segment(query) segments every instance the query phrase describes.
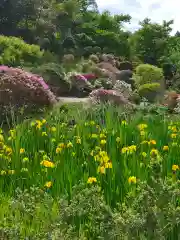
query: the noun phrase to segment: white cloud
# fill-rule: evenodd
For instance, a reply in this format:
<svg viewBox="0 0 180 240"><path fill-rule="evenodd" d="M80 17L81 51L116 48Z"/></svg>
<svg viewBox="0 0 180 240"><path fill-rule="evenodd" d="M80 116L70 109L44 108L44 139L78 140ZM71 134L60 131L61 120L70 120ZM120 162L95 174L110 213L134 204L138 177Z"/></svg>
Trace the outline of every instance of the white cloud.
<svg viewBox="0 0 180 240"><path fill-rule="evenodd" d="M101 12L103 10L108 10L113 14L121 13L126 14L130 14L132 18L131 23L128 27L131 30L136 30L138 27L138 23L147 17L151 19L154 22L162 23L163 20L174 20L173 31L174 32L175 32L180 29L180 16L179 12L180 6L180 1L176 0L150 0L152 1L146 0L111 0L106 2L105 0L96 0L97 3Z"/></svg>

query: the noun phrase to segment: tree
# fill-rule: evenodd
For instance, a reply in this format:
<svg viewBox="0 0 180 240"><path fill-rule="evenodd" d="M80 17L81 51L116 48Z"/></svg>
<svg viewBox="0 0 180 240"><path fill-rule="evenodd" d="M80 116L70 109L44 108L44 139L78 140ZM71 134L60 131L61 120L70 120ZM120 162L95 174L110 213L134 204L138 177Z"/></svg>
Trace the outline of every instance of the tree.
<svg viewBox="0 0 180 240"><path fill-rule="evenodd" d="M1 34L10 35L17 34L18 25L23 21L26 26L28 29L28 22L31 21L36 21L39 14L39 12L41 12L44 5L45 0L2 0L0 4L0 32Z"/></svg>
<svg viewBox="0 0 180 240"><path fill-rule="evenodd" d="M161 58L165 53L165 52L166 47L167 49L169 37L170 39L171 25L173 24L173 20L168 22L164 21L161 25L156 23L151 23L150 19L145 18L147 19L140 23L141 27L140 29L133 34L130 38L129 42L131 46L132 54L138 56L140 60L146 63L157 65L158 65Z"/></svg>

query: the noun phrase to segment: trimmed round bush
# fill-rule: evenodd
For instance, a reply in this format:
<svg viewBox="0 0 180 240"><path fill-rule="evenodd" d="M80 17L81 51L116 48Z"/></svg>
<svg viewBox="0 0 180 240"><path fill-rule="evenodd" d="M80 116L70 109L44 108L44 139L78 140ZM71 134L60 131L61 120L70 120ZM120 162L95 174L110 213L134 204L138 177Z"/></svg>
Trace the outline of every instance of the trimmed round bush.
<svg viewBox="0 0 180 240"><path fill-rule="evenodd" d="M159 82L163 79L163 73L162 69L152 65L148 64L140 64L136 69L136 74L134 76L135 79L137 84L139 85L148 83Z"/></svg>
<svg viewBox="0 0 180 240"><path fill-rule="evenodd" d="M154 102L154 101L156 98L161 89L161 85L158 83L146 83L148 84L144 84L139 87L138 92L140 96L145 98L150 102Z"/></svg>
<svg viewBox="0 0 180 240"><path fill-rule="evenodd" d="M36 113L43 108L53 106L54 103L56 103L56 98L54 94L50 90L48 85L44 81L42 77L26 72L21 69L17 68L10 68L6 66L1 66L0 69L0 112L1 120L10 114L12 109L14 113L18 114L20 109L23 109L23 113L32 113L33 111Z"/></svg>

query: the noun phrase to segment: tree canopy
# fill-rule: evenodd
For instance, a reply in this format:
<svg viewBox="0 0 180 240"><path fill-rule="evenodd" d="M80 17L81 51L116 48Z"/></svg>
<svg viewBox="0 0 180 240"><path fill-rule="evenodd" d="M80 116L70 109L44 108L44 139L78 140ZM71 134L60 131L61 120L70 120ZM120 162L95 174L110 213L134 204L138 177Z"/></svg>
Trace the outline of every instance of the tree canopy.
<svg viewBox="0 0 180 240"><path fill-rule="evenodd" d="M124 24L131 22L131 16L127 14L121 14L111 15L109 11L99 12L97 4L95 0L2 0L0 4L0 34L8 36L15 36L24 39L27 43L38 44L43 49L48 50L56 54L74 52L78 55L88 51L89 55L95 49L105 53L110 53L130 59L137 57L143 62L158 65L165 61L175 62L179 55L178 50L180 47L180 40L178 30L174 37L171 33L173 21L164 21L160 24L151 22L151 20L147 18L140 23L140 27L135 33L131 33L124 28Z"/></svg>

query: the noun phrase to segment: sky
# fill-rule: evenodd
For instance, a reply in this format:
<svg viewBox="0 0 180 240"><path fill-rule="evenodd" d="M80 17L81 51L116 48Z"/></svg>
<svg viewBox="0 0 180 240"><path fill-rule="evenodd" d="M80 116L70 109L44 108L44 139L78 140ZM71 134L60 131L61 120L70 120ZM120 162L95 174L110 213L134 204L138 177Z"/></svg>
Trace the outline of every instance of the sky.
<svg viewBox="0 0 180 240"><path fill-rule="evenodd" d="M132 23L125 26L127 26L129 30L134 31L139 27L138 23L147 17L151 19L152 21L153 22L162 23L163 20L174 20L173 28L173 32L171 33L174 33L179 30L180 32L180 1L178 0L96 0L97 3L100 11L107 10L109 10L112 14L116 14L120 13L124 14L128 14L132 17L131 22Z"/></svg>

